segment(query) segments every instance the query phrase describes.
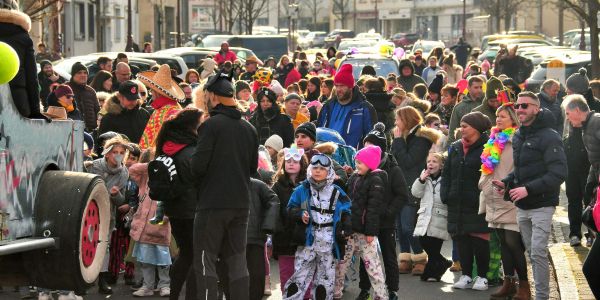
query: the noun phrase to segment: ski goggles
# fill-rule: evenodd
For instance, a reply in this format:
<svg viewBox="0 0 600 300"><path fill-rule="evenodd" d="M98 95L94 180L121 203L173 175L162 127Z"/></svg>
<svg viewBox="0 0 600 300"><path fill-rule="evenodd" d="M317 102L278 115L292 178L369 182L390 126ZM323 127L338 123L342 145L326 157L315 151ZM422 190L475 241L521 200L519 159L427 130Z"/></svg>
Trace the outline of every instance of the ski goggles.
<svg viewBox="0 0 600 300"><path fill-rule="evenodd" d="M328 168L330 167L332 163L330 158L325 155L321 154L315 154L311 159L310 163L312 166L316 166L319 165L323 167Z"/></svg>

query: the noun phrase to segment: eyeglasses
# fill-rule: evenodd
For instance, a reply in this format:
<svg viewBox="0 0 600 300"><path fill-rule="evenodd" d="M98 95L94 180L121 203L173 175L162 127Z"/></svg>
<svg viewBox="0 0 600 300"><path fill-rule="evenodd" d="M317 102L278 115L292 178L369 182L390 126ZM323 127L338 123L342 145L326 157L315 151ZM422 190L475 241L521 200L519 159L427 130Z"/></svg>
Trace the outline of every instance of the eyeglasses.
<svg viewBox="0 0 600 300"><path fill-rule="evenodd" d="M538 104L530 103L516 103L515 105L514 103L514 108L517 109L526 109L531 105L535 106Z"/></svg>
<svg viewBox="0 0 600 300"><path fill-rule="evenodd" d="M315 166L319 165L323 167L327 168L331 166L331 160L326 156L322 154L315 154L311 159L310 165Z"/></svg>

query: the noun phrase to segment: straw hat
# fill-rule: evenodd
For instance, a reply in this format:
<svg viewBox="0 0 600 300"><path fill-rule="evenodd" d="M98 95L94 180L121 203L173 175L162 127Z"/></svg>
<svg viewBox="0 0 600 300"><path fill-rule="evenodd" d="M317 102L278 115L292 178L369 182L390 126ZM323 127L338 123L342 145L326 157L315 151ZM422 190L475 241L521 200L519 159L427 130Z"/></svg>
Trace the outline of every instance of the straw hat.
<svg viewBox="0 0 600 300"><path fill-rule="evenodd" d="M65 108L63 107L53 106L49 106L47 112L43 113L42 114L49 118L53 120L67 120L67 113Z"/></svg>
<svg viewBox="0 0 600 300"><path fill-rule="evenodd" d="M169 65L163 63L157 72L153 71L144 71L137 74L137 79L153 90L162 95L177 101L182 101L185 99L185 95L182 89L178 85L171 77L171 71Z"/></svg>

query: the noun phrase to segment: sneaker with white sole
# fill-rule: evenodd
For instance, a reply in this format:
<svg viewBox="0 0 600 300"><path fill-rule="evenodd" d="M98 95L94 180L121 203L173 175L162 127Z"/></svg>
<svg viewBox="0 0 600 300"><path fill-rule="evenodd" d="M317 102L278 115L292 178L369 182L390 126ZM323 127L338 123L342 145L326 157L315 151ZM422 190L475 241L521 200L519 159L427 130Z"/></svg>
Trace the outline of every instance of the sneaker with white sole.
<svg viewBox="0 0 600 300"><path fill-rule="evenodd" d="M53 300L53 299L50 293L48 292L39 292L38 296L38 300Z"/></svg>
<svg viewBox="0 0 600 300"><path fill-rule="evenodd" d="M482 291L488 290L488 280L485 278L484 278L477 276L474 280L474 285L473 283L472 289Z"/></svg>
<svg viewBox="0 0 600 300"><path fill-rule="evenodd" d="M161 297L166 297L170 296L170 287L162 287L159 292Z"/></svg>
<svg viewBox="0 0 600 300"><path fill-rule="evenodd" d="M453 287L455 288L462 289L466 289L471 287L473 281L472 281L471 277L470 277L466 275L462 275L456 283L454 283Z"/></svg>
<svg viewBox="0 0 600 300"><path fill-rule="evenodd" d="M131 294L136 297L145 297L152 296L154 295L154 291L151 289L145 286L142 286L141 288Z"/></svg>
<svg viewBox="0 0 600 300"><path fill-rule="evenodd" d="M58 298L58 300L83 300L83 297L77 295L72 291L65 295L61 294Z"/></svg>

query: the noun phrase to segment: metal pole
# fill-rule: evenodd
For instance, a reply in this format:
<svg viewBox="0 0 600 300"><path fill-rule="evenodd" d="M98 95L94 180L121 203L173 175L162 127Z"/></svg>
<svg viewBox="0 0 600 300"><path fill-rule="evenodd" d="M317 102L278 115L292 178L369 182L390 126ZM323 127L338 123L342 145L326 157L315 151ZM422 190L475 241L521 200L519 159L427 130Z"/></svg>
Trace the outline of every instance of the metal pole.
<svg viewBox="0 0 600 300"><path fill-rule="evenodd" d="M462 27L462 37L466 42L466 0L462 0L463 4L463 10Z"/></svg>
<svg viewBox="0 0 600 300"><path fill-rule="evenodd" d="M177 41L177 47L180 47L181 45L181 6L180 4L181 0L177 0L176 8L177 12L176 23L177 21L176 28L177 34L177 38L176 43Z"/></svg>
<svg viewBox="0 0 600 300"><path fill-rule="evenodd" d="M132 26L132 13L131 0L128 0L128 8L127 12L128 16L127 31L127 47L126 45L127 50L133 52L133 45Z"/></svg>
<svg viewBox="0 0 600 300"><path fill-rule="evenodd" d="M376 32L380 33L379 21L378 4L379 0L375 0L375 10L376 18L375 16L376 24L375 28Z"/></svg>
<svg viewBox="0 0 600 300"><path fill-rule="evenodd" d="M277 33L280 34L280 12L281 0L277 0Z"/></svg>

